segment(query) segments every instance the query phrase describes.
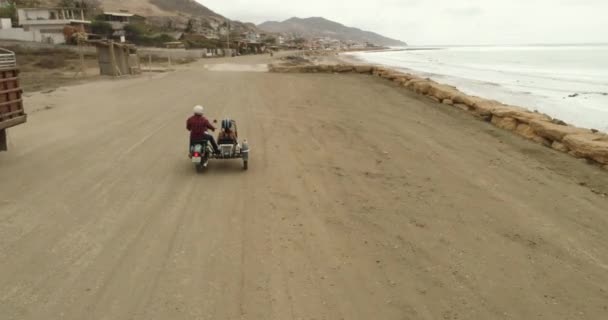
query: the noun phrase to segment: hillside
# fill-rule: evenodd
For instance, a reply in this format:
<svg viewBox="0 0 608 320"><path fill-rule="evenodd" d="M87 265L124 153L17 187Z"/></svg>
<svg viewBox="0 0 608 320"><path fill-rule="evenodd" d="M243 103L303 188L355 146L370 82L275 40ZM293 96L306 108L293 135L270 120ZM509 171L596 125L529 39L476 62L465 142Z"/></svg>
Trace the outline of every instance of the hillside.
<svg viewBox="0 0 608 320"><path fill-rule="evenodd" d="M369 42L377 45L390 46L403 46L407 44L399 40L388 38L373 32L361 30L357 28L348 27L336 22L331 21L324 18L317 17L304 19L298 18L294 18L281 22L270 21L258 25L258 28L268 32L292 34L306 38L323 37L329 37L340 40L346 41Z"/></svg>
<svg viewBox="0 0 608 320"><path fill-rule="evenodd" d="M193 0L83 0L86 2L98 4L106 11L126 11L144 16L172 16L181 15L201 17L204 16L224 18L216 13L199 3ZM61 0L38 0L41 7L53 7L60 6Z"/></svg>
<svg viewBox="0 0 608 320"><path fill-rule="evenodd" d="M229 20L234 31L250 30L251 26L245 24L237 21L232 21L213 11L199 3L193 0L93 0L90 2L98 2L104 11L125 11L147 17L149 23L170 29L178 30L182 30L186 28L190 20L192 20L194 29L201 32L210 31L218 32ZM58 6L61 0L40 0L42 6Z"/></svg>
<svg viewBox="0 0 608 320"><path fill-rule="evenodd" d="M131 12L147 16L168 16L183 15L197 17L208 17L225 18L197 2L193 0L101 0L102 7L106 10L111 11L127 10Z"/></svg>

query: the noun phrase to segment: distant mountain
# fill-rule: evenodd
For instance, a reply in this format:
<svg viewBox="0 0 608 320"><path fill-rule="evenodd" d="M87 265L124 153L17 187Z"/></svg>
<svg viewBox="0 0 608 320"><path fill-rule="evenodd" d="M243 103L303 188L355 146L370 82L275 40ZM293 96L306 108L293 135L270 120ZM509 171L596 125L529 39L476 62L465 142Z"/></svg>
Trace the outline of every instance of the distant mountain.
<svg viewBox="0 0 608 320"><path fill-rule="evenodd" d="M316 17L303 19L295 17L282 22L271 21L260 24L258 28L267 32L291 34L306 38L324 37L328 37L344 41L368 42L373 44L385 46L406 46L405 42L383 36L373 32L365 31L355 28L345 26L339 23L328 20L324 18Z"/></svg>

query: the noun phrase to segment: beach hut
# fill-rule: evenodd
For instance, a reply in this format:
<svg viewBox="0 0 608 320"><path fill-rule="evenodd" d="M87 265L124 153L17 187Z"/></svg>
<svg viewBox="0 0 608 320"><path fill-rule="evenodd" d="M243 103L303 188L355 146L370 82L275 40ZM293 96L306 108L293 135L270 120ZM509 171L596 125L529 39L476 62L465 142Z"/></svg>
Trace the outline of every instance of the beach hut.
<svg viewBox="0 0 608 320"><path fill-rule="evenodd" d="M136 45L117 43L111 41L98 40L100 41L89 41L90 44L94 45L97 49L99 66L101 75L120 76L137 74L141 73L141 68Z"/></svg>

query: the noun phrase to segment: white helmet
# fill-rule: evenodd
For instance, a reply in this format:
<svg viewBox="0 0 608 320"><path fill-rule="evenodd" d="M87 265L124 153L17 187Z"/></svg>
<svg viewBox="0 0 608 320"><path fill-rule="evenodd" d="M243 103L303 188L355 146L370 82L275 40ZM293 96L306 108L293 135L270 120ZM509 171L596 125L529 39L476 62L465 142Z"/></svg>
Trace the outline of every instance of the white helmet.
<svg viewBox="0 0 608 320"><path fill-rule="evenodd" d="M203 115L204 111L204 107L202 106L198 105L194 107L193 111L195 115Z"/></svg>

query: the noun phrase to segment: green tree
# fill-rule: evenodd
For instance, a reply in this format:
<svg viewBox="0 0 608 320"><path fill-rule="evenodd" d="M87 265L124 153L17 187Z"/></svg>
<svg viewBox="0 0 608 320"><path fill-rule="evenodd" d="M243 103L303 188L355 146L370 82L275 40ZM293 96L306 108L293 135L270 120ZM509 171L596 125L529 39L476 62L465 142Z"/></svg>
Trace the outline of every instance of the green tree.
<svg viewBox="0 0 608 320"><path fill-rule="evenodd" d="M105 21L93 21L91 24L91 29L92 33L99 35L105 36L106 37L110 37L113 33L113 28L111 24Z"/></svg>
<svg viewBox="0 0 608 320"><path fill-rule="evenodd" d="M38 0L10 0L6 2L10 3L8 4L14 5L18 7L36 7L40 5L42 3Z"/></svg>
<svg viewBox="0 0 608 320"><path fill-rule="evenodd" d="M36 7L40 5L40 0L8 0L5 5L0 8L0 18L11 18L13 25L18 25L17 7Z"/></svg>
<svg viewBox="0 0 608 320"><path fill-rule="evenodd" d="M101 7L100 2L99 0L61 0L58 5L61 7L70 8L91 9L97 9Z"/></svg>
<svg viewBox="0 0 608 320"><path fill-rule="evenodd" d="M88 18L92 18L102 13L101 4L100 0L61 0L58 5L58 6L66 8L71 8L84 9L85 13ZM36 0L27 0L30 1L38 1Z"/></svg>
<svg viewBox="0 0 608 320"><path fill-rule="evenodd" d="M138 43L144 38L145 38L147 32L145 26L138 24L129 24L124 27L125 35L126 33L126 38L130 41L134 43Z"/></svg>
<svg viewBox="0 0 608 320"><path fill-rule="evenodd" d="M7 6L1 7L0 8L0 18L10 18L14 24L18 23L17 22L17 13L16 8L14 4L8 4Z"/></svg>
<svg viewBox="0 0 608 320"><path fill-rule="evenodd" d="M185 30L183 30L187 33L192 33L194 30L194 23L193 19L189 19Z"/></svg>

